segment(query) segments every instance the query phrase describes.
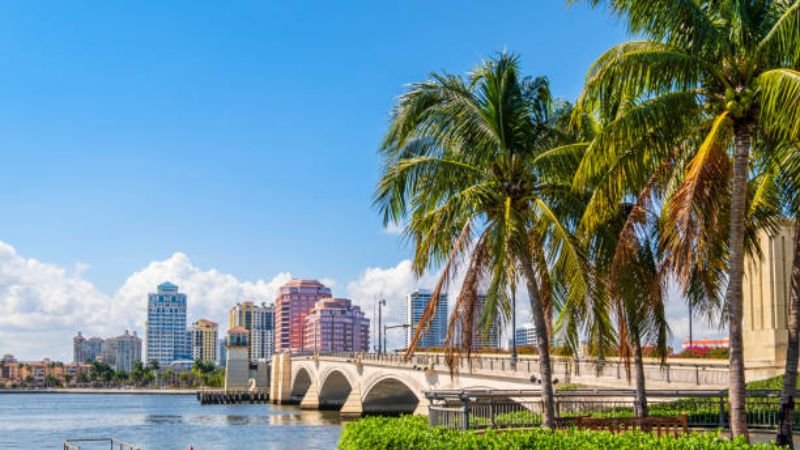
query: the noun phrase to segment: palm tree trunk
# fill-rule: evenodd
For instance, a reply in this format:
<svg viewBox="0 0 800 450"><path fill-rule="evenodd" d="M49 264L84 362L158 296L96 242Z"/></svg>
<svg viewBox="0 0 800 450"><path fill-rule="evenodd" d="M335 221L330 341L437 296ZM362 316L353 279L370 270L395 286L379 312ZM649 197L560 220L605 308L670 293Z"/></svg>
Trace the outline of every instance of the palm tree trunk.
<svg viewBox="0 0 800 450"><path fill-rule="evenodd" d="M552 429L554 425L554 392L552 380L552 373L549 349L549 339L543 306L539 294L538 283L529 260L521 262L524 273L529 294L532 314L534 323L536 330L536 343L539 354L540 372L542 387L543 414L542 425L545 428Z"/></svg>
<svg viewBox="0 0 800 450"><path fill-rule="evenodd" d="M730 211L729 250L729 276L726 297L726 304L728 311L730 344L729 395L729 421L732 437L742 436L749 441L745 411L745 372L743 352L743 310L742 287L744 264L744 227L749 161L749 152L753 130L749 123L738 123L734 125L735 141L732 192Z"/></svg>
<svg viewBox="0 0 800 450"><path fill-rule="evenodd" d="M636 417L647 417L648 413L648 410L646 394L645 377L643 362L643 352L639 336L632 336L634 339L634 366L635 388L635 413Z"/></svg>
<svg viewBox="0 0 800 450"><path fill-rule="evenodd" d="M795 221L794 240L794 256L792 269L791 286L788 320L788 342L785 366L784 383L781 399L780 416L780 426L776 438L776 444L780 446L786 446L794 449L792 431L794 420L796 388L797 384L798 359L800 355L800 218Z"/></svg>

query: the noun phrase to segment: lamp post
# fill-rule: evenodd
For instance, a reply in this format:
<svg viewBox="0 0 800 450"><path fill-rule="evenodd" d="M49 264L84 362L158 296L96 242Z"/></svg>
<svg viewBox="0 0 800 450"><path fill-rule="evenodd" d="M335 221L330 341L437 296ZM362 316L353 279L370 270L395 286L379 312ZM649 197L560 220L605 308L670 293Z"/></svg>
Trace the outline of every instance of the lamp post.
<svg viewBox="0 0 800 450"><path fill-rule="evenodd" d="M410 328L410 324L404 323L405 324L395 325L384 325L383 328L383 347L384 351L386 351L387 345L386 340L387 342L387 333L386 333L388 329L392 329L401 328L405 329Z"/></svg>
<svg viewBox="0 0 800 450"><path fill-rule="evenodd" d="M385 349L382 345L380 338L380 333L382 322L382 307L386 305L386 299L381 299L378 303L378 331L379 335L378 338L378 354L382 354L385 350ZM385 333L384 336L385 339Z"/></svg>
<svg viewBox="0 0 800 450"><path fill-rule="evenodd" d="M512 368L516 368L517 360L516 337L516 284L512 282L512 305L511 310L512 334L511 359L510 363Z"/></svg>
<svg viewBox="0 0 800 450"><path fill-rule="evenodd" d="M689 322L689 341L688 345L690 349L693 345L693 331L692 326L693 310L691 301L688 302Z"/></svg>

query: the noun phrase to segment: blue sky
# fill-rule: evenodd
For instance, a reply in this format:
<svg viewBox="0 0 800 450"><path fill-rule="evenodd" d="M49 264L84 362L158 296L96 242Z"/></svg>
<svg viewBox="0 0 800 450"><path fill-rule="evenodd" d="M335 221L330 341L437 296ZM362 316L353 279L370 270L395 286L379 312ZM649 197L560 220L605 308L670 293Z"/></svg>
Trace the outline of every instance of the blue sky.
<svg viewBox="0 0 800 450"><path fill-rule="evenodd" d="M521 54L525 73L550 76L556 94L571 99L578 94L586 69L601 52L624 38L624 29L601 11L566 6L564 1L429 2L45 2L11 1L0 4L0 54L5 69L0 72L0 218L0 238L24 254L62 265L87 263L86 277L106 291L115 290L136 268L179 250L190 255L195 263L251 279L285 271L304 276L352 279L366 267L392 265L408 254L408 247L383 232L370 198L380 169L376 152L392 103L405 84L423 79L434 69L462 73L487 56L504 49Z"/></svg>
<svg viewBox="0 0 800 450"><path fill-rule="evenodd" d="M402 321L402 295L414 286L432 285L432 279L413 280L407 263L411 249L395 235L384 231L371 199L380 168L376 152L394 101L408 83L423 80L433 71L464 73L483 59L505 49L520 55L525 74L549 76L555 95L572 100L579 94L587 68L604 51L627 37L623 26L603 12L560 0L430 2L426 1L226 2L10 1L0 2L0 155L0 348L31 359L47 355L68 359L70 336L76 331L118 335L124 325L142 331L146 293L166 278L177 282L190 294L190 320L205 316L224 323L228 306L247 297L270 300L277 286L291 276L323 279L334 286L334 294L350 296L370 313L375 296L389 296L388 315ZM677 337L687 327L672 325Z"/></svg>

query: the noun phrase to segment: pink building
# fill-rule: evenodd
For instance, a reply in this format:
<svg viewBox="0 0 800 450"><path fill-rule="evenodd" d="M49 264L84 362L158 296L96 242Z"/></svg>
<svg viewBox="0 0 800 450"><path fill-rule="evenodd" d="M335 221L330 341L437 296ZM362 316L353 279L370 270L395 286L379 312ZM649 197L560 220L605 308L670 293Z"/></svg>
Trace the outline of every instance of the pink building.
<svg viewBox="0 0 800 450"><path fill-rule="evenodd" d="M304 349L304 329L305 317L314 307L318 300L331 297L331 290L316 280L310 280L294 279L281 286L279 295L275 301L274 318L275 322L274 339L274 349L276 353L286 351L292 352Z"/></svg>
<svg viewBox="0 0 800 450"><path fill-rule="evenodd" d="M334 352L364 352L369 350L369 320L365 318L364 314L358 306L353 306L351 300L343 298L326 298L318 301L305 317L304 342L304 350L309 351Z"/></svg>

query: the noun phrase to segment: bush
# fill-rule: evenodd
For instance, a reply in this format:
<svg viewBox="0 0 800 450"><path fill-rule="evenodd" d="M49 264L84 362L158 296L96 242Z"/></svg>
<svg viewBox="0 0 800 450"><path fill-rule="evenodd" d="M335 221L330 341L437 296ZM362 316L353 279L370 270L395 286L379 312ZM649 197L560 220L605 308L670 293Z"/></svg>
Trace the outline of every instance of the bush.
<svg viewBox="0 0 800 450"><path fill-rule="evenodd" d="M687 358L714 359L725 359L729 357L729 348L719 347L713 348L692 346L682 350L681 352L672 356L672 357Z"/></svg>
<svg viewBox="0 0 800 450"><path fill-rule="evenodd" d="M769 444L750 446L740 440L729 441L716 434L691 434L677 438L667 437L660 438L648 433L631 433L619 434L575 429L562 432L550 432L546 430L497 432L490 430L483 434L467 431L448 430L440 427L428 427L428 418L417 416L404 416L397 418L376 417L366 418L345 424L339 444L340 450L385 449L446 450L453 449L594 449L602 448L663 450L697 449L766 449L777 448Z"/></svg>
<svg viewBox="0 0 800 450"><path fill-rule="evenodd" d="M762 380L754 381L746 384L746 390L783 390L784 378L783 374L778 376ZM800 389L800 377L798 377L797 385Z"/></svg>

